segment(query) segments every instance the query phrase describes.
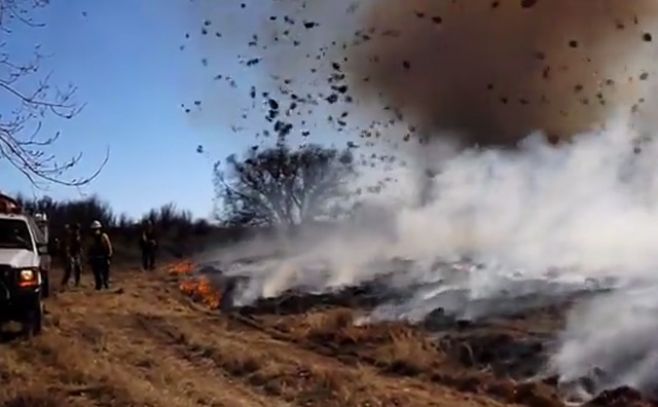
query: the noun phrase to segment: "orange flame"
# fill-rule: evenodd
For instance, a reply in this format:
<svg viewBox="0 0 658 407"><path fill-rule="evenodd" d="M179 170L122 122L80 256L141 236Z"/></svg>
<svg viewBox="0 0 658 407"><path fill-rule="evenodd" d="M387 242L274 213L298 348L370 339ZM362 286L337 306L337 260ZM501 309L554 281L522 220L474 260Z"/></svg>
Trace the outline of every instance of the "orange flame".
<svg viewBox="0 0 658 407"><path fill-rule="evenodd" d="M169 275L175 276L182 275L188 275L192 274L196 267L195 262L189 261L179 261L172 264L168 267L168 271Z"/></svg>
<svg viewBox="0 0 658 407"><path fill-rule="evenodd" d="M204 276L197 278L190 278L180 283L179 288L183 293L191 297L195 300L201 302L211 309L219 309L221 304L222 294L208 278Z"/></svg>
<svg viewBox="0 0 658 407"><path fill-rule="evenodd" d="M193 276L194 272L197 267L194 262L188 260L172 263L168 268L168 273L172 276L182 276L187 277L179 283L179 287L180 291L194 300L201 302L211 309L219 309L221 304L222 297L222 293L212 282L208 277L204 276L197 277Z"/></svg>

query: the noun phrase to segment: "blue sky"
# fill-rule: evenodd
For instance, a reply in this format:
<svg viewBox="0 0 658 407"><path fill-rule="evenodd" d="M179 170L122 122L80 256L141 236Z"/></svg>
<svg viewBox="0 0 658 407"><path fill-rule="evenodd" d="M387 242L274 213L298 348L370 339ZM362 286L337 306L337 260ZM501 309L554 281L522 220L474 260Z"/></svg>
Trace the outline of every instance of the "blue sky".
<svg viewBox="0 0 658 407"><path fill-rule="evenodd" d="M79 189L50 186L45 191L34 189L24 177L0 161L0 170L4 173L1 189L11 193L46 195L64 199L96 194L110 202L116 211L138 216L150 208L172 201L182 208L191 209L196 216L208 216L212 207L212 182L211 173L213 161L243 149L250 141L248 137L236 138L229 130L230 124L221 120L206 120L198 115L184 113L180 103L190 104L212 92L212 72L200 62L208 50L184 37L186 33L198 33L202 24L202 14L193 2L180 0L67 0L54 2L35 16L45 27L16 30L9 38L10 49L19 55L37 44L50 56L44 63L44 74L52 70L54 82L66 84L71 80L78 88L78 100L87 104L82 113L71 121L58 120L45 123L45 131L62 130L63 134L53 151L64 157L83 151L83 162L74 173L82 175L89 173L102 161L107 147L111 149L110 162L99 177L89 186ZM206 154L198 154L195 149L200 143L206 147ZM217 52L215 63L232 54Z"/></svg>

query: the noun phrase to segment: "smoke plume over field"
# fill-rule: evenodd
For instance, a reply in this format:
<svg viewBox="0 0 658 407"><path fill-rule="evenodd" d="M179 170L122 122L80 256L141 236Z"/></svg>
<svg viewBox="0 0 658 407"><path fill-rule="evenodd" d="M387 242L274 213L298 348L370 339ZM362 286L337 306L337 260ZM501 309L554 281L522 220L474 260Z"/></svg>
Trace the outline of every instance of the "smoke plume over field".
<svg viewBox="0 0 658 407"><path fill-rule="evenodd" d="M321 72L331 71L332 61L340 61L361 114L358 123L369 123L363 112L375 110L371 105L385 107L410 135L398 134L399 127L372 125L387 138L427 140L423 155L404 157L424 169L430 163L434 173L418 177L411 165L395 172L402 187L387 192L397 199L377 201L378 213L328 232L315 230L303 239L276 248L278 254L247 263L223 262L228 273L251 277L238 291L237 302L247 303L264 296L275 296L292 287L314 291L384 278L387 286L411 291L406 300L377 309L371 317L421 319L438 306L463 317L476 317L487 310L496 309L494 300L615 286L617 293L575 311L552 365L566 381L586 374L595 366L606 372L597 389L626 383L650 391L649 383L655 382L658 326L650 321L658 304L658 260L658 148L654 87L658 6L654 0L434 1L429 0L338 2L287 0L275 3L272 10L318 25L329 45L316 60L317 34L307 46L303 42L281 51L265 66L280 73L286 61L295 60L289 67L295 74L304 59L290 59L290 54L313 54ZM456 137L462 147L438 163L426 154ZM456 269L445 262L469 259ZM486 299L484 310L468 304ZM634 287L641 283L645 288L640 294ZM423 196L420 205L415 197L420 190ZM414 197L399 196L404 189ZM555 146L555 136L565 140Z"/></svg>
<svg viewBox="0 0 658 407"><path fill-rule="evenodd" d="M473 1L391 1L377 1L365 14L365 27L370 27L372 39L352 50L355 72L359 78L369 78L361 89L371 96L379 95L395 106L408 112L410 118L426 131L451 129L460 131L467 140L484 144L514 142L536 130L542 130L554 136L568 137L606 120L611 110L623 104L629 107L637 102L646 86L642 79L652 68L648 62L654 50L651 38L644 35L651 32L658 9L658 3L650 1L593 0L589 1L559 0L530 2L477 0Z"/></svg>

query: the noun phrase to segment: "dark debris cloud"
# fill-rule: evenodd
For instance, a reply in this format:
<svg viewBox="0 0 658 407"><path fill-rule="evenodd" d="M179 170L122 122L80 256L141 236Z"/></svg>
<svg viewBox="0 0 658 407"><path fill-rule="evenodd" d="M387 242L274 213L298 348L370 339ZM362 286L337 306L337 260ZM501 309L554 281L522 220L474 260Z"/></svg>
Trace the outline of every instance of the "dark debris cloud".
<svg viewBox="0 0 658 407"><path fill-rule="evenodd" d="M535 130L543 130L555 141L605 122L613 110L623 106L636 110L655 73L650 63L658 13L658 2L651 0L437 0L333 0L271 0L260 9L259 21L248 21L255 11L251 3L231 3L241 12L222 22L224 6L210 8L214 12L199 19L202 39L212 29L218 53L224 48L239 49L235 60L246 70L258 70L273 83L242 83L233 75L214 72L214 79L243 92L249 104L240 115L245 123L232 125L232 129L244 129L258 114L266 127L257 134L281 139L294 135L310 137L314 121L323 120L337 132L368 140L366 145L391 139L390 133L406 127L396 140L423 142L440 134L460 135L465 145L514 144ZM364 117L358 106L378 106L386 117ZM240 27L239 35L226 33L227 24ZM202 65L215 68L204 55ZM203 109L212 109L212 103L204 103Z"/></svg>
<svg viewBox="0 0 658 407"><path fill-rule="evenodd" d="M368 82L356 82L362 97L382 99L401 109L425 131L456 130L466 135L469 142L480 144L511 144L539 129L558 137L569 136L603 122L614 108L634 97L633 78L650 79L651 65L634 65L632 57L639 53L649 54L658 10L658 2L651 0L624 1L612 0L500 0L437 1L415 0L382 0L373 2L360 23L369 30L370 40L349 50L353 77L368 77ZM425 15L440 16L440 29L424 19Z"/></svg>

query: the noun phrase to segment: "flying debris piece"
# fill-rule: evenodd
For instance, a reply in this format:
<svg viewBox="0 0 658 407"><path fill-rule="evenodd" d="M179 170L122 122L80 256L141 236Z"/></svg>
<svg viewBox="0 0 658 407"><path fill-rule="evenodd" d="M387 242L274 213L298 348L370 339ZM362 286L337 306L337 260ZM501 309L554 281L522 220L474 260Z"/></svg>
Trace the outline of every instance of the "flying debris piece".
<svg viewBox="0 0 658 407"><path fill-rule="evenodd" d="M250 96L253 100L256 96L256 89L253 85L250 90Z"/></svg>
<svg viewBox="0 0 658 407"><path fill-rule="evenodd" d="M341 71L341 67L339 63L335 62L332 63L332 68L337 71Z"/></svg>
<svg viewBox="0 0 658 407"><path fill-rule="evenodd" d="M202 106L201 105L202 102L200 100L196 100L195 102L194 100L194 105L198 106Z"/></svg>
<svg viewBox="0 0 658 407"><path fill-rule="evenodd" d="M433 24L439 25L443 23L443 20L441 16L436 16L432 17Z"/></svg>
<svg viewBox="0 0 658 407"><path fill-rule="evenodd" d="M538 1L539 0L522 0L521 3L521 7L524 8L530 8L536 5Z"/></svg>
<svg viewBox="0 0 658 407"><path fill-rule="evenodd" d="M285 123L281 121L277 121L274 126L274 131L278 133L279 137L285 137L290 134L291 131L293 127L293 125L289 123Z"/></svg>
<svg viewBox="0 0 658 407"><path fill-rule="evenodd" d="M268 102L270 109L274 110L278 110L279 109L279 105L277 101L273 99L269 99Z"/></svg>
<svg viewBox="0 0 658 407"><path fill-rule="evenodd" d="M346 144L349 149L354 149L358 148L358 145L351 141L348 141Z"/></svg>
<svg viewBox="0 0 658 407"><path fill-rule="evenodd" d="M205 26L210 26L212 24L211 20L205 20L204 23Z"/></svg>
<svg viewBox="0 0 658 407"><path fill-rule="evenodd" d="M650 33L644 33L643 37L644 41L649 42L653 41L652 40L652 34Z"/></svg>
<svg viewBox="0 0 658 407"><path fill-rule="evenodd" d="M202 58L201 62L203 66L208 66L208 59L206 58Z"/></svg>
<svg viewBox="0 0 658 407"><path fill-rule="evenodd" d="M424 12L416 11L415 14L418 18L423 19L425 17L425 13Z"/></svg>
<svg viewBox="0 0 658 407"><path fill-rule="evenodd" d="M303 24L306 29L311 29L317 27L319 24L316 22L309 21L305 21Z"/></svg>
<svg viewBox="0 0 658 407"><path fill-rule="evenodd" d="M338 95L334 94L333 94L329 96L325 99L331 104L333 104L337 102L338 100Z"/></svg>
<svg viewBox="0 0 658 407"><path fill-rule="evenodd" d="M498 8L500 6L500 2L498 1L493 1L491 4L491 8L494 9Z"/></svg>
<svg viewBox="0 0 658 407"><path fill-rule="evenodd" d="M244 8L242 9L246 8L246 4L245 3L241 3L241 8Z"/></svg>
<svg viewBox="0 0 658 407"><path fill-rule="evenodd" d="M411 65L409 61L405 60L402 65L405 70L409 70L411 67Z"/></svg>
<svg viewBox="0 0 658 407"><path fill-rule="evenodd" d="M202 145L198 145L196 149L196 152L200 154L204 153L204 147Z"/></svg>
<svg viewBox="0 0 658 407"><path fill-rule="evenodd" d="M644 72L639 76L640 80L647 80L649 77L649 73L645 72Z"/></svg>
<svg viewBox="0 0 658 407"><path fill-rule="evenodd" d="M400 31L390 29L385 31L382 34L382 36L387 37L398 37L401 35Z"/></svg>
<svg viewBox="0 0 658 407"><path fill-rule="evenodd" d="M255 58L248 60L246 63L247 66L253 66L259 63L260 62L260 58Z"/></svg>
<svg viewBox="0 0 658 407"><path fill-rule="evenodd" d="M570 40L569 42L569 46L572 48L577 48L579 44L578 41L574 40Z"/></svg>

